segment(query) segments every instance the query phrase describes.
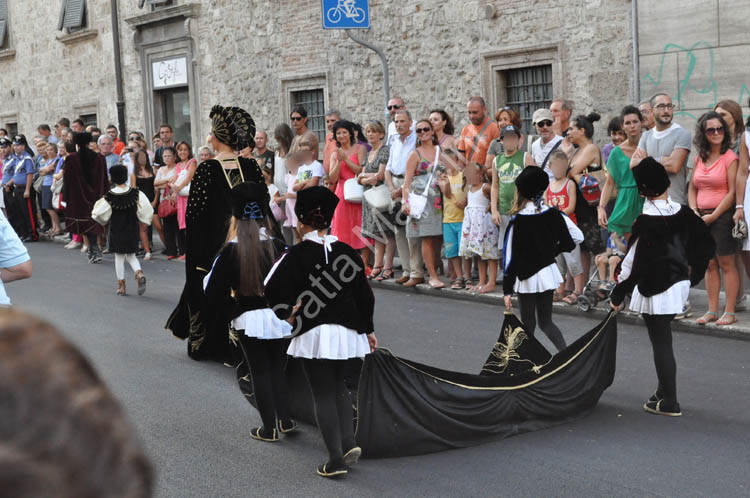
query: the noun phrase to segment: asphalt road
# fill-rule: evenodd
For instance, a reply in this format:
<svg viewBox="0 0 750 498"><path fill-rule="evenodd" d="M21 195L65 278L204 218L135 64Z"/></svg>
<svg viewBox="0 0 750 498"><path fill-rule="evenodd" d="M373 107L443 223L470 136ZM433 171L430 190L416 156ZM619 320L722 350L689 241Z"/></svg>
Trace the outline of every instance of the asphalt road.
<svg viewBox="0 0 750 498"><path fill-rule="evenodd" d="M390 497L434 496L457 497L750 497L750 401L748 397L750 342L676 333L675 343L678 366L678 392L684 415L679 420L645 414L641 406L657 385L646 330L621 324L618 341L618 365L615 381L591 416L576 422L471 448L416 457L362 461L344 480L332 481L315 476L315 467L326 459L322 441L315 427L303 426L299 434L274 445L250 440L248 430L260 423L259 415L241 396L231 369L216 364L195 362L187 358L184 343L173 338L162 326L177 300L184 278L183 263L162 261L144 262L149 284L146 296L117 297L112 255L98 265L88 265L83 255L64 250L60 244L40 243L29 245L34 265L33 278L6 286L15 305L48 318L88 355L127 410L147 448L158 474L157 496L181 498L273 496ZM403 357L448 369L477 372L499 333L501 310L494 306L378 290L375 323L381 344ZM596 324L592 319L559 316L555 319L569 342ZM127 282L132 293L135 281L129 272Z"/></svg>

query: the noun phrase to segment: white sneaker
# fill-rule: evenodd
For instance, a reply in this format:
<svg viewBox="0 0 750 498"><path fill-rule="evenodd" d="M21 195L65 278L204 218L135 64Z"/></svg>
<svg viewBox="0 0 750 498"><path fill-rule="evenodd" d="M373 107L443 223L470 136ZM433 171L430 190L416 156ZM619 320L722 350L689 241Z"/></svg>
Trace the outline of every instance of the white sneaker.
<svg viewBox="0 0 750 498"><path fill-rule="evenodd" d="M146 252L143 259L149 261L152 259L152 256L150 252Z"/></svg>
<svg viewBox="0 0 750 498"><path fill-rule="evenodd" d="M81 248L80 252L82 253L86 253L88 251L88 247L87 245L83 245Z"/></svg>
<svg viewBox="0 0 750 498"><path fill-rule="evenodd" d="M75 249L81 246L82 243L79 241L72 241L66 245L65 248L66 249Z"/></svg>

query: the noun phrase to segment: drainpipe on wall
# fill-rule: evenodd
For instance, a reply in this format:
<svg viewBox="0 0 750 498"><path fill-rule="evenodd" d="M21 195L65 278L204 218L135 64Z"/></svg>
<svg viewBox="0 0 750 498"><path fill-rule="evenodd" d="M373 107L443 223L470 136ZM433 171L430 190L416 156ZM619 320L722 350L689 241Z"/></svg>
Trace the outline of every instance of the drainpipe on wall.
<svg viewBox="0 0 750 498"><path fill-rule="evenodd" d="M118 129L120 134L120 138L124 141L127 134L125 127L125 106L123 85L121 61L120 35L119 28L119 19L118 4L117 0L110 0L111 15L115 70L116 88L116 102Z"/></svg>
<svg viewBox="0 0 750 498"><path fill-rule="evenodd" d="M640 79L639 56L639 39L638 16L638 0L632 0L632 21L633 69L634 73L633 78L633 92L635 104L637 106L641 99L640 92Z"/></svg>

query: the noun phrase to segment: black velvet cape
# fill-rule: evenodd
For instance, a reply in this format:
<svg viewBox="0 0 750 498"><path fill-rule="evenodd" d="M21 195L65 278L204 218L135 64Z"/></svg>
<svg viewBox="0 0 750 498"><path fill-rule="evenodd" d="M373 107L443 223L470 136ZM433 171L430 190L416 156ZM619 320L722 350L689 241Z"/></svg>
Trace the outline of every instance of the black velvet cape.
<svg viewBox="0 0 750 498"><path fill-rule="evenodd" d="M373 332L374 296L366 277L361 257L355 250L345 243L337 241L331 244L332 250L327 253L328 263L322 244L308 240L304 240L288 250L278 261L271 273L265 289L266 297L279 318L286 319L290 316L293 307L299 302L301 303L295 324L295 335L302 334L317 326L324 324L337 324L356 331L361 334Z"/></svg>
<svg viewBox="0 0 750 498"><path fill-rule="evenodd" d="M622 303L628 293L631 293L636 285L643 296L650 297L665 291L679 281L690 280L692 286L697 285L704 277L709 262L715 255L715 241L703 220L684 204L677 213L667 216L641 214L634 223L629 241L628 250L637 241L631 273L627 279L615 286L611 294L612 303L618 305Z"/></svg>
<svg viewBox="0 0 750 498"><path fill-rule="evenodd" d="M553 357L533 337L527 335L518 317L506 314L500 336L480 374L462 373L440 369L398 357L386 349L379 349L362 360L348 360L347 383L355 412L356 440L366 458L401 457L472 446L527 432L545 429L582 418L594 409L602 394L613 382L616 364L617 326L615 313L610 313L603 321ZM316 424L310 389L299 359L287 357L286 375L290 390L290 407L295 418L310 424ZM239 378L240 387L250 403L255 404L251 376ZM247 369L238 369L238 376Z"/></svg>
<svg viewBox="0 0 750 498"><path fill-rule="evenodd" d="M231 353L228 329L224 327L214 330L206 326L202 316L207 313L202 281L204 276L208 273L216 256L225 243L232 213L230 199L230 189L243 181L252 181L265 185L263 175L255 160L238 157L239 168L227 170L232 186L227 181L219 160L208 160L199 165L191 182L186 215L186 282L179 302L167 321L166 327L179 339L188 339L188 355L195 359L211 359L222 362L231 361Z"/></svg>
<svg viewBox="0 0 750 498"><path fill-rule="evenodd" d="M128 191L120 193L109 191L104 196L111 207L112 213L110 221L109 240L108 245L111 253L128 254L136 253L138 249L140 233L140 227L137 213L138 213L139 190L131 187Z"/></svg>

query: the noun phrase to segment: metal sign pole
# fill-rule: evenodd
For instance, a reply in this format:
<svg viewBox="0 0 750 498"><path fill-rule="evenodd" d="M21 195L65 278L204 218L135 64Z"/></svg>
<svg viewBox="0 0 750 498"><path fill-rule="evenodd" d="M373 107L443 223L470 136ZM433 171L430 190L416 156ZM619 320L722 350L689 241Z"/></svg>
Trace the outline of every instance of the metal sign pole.
<svg viewBox="0 0 750 498"><path fill-rule="evenodd" d="M374 45L353 35L351 29L345 29L347 36L353 41L376 52L379 56L381 60L383 68L384 107L385 128L388 129L389 112L387 108L389 99L389 66L385 54L381 49Z"/></svg>

